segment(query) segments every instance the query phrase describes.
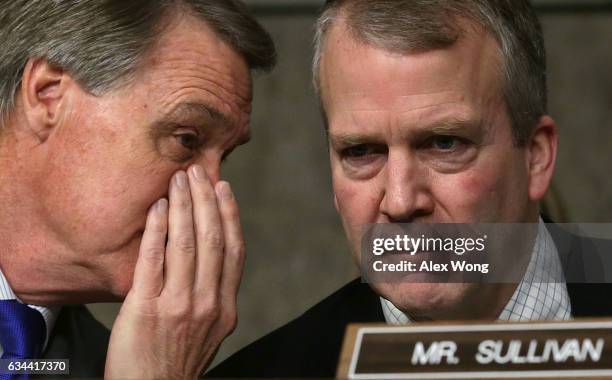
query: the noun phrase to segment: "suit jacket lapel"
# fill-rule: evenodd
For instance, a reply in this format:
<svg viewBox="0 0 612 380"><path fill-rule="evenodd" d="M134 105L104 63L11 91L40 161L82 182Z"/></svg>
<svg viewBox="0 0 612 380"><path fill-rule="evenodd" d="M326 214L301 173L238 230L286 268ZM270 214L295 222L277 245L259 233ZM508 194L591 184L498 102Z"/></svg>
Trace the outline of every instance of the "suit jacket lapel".
<svg viewBox="0 0 612 380"><path fill-rule="evenodd" d="M70 359L70 377L103 377L107 349L110 336L110 331L94 318L84 305L63 307L58 317L44 354L44 359Z"/></svg>

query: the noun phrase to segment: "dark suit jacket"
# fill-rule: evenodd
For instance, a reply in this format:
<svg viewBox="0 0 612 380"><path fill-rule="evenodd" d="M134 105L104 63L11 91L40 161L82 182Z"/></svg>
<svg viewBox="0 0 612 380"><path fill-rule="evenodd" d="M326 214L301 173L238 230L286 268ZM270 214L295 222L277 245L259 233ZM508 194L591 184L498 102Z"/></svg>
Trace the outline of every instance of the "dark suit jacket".
<svg viewBox="0 0 612 380"><path fill-rule="evenodd" d="M55 324L44 355L44 359L70 359L70 377L86 378L91 377L103 378L106 354L110 336L110 331L94 318L84 305L68 306L62 308Z"/></svg>
<svg viewBox="0 0 612 380"><path fill-rule="evenodd" d="M207 377L216 378L232 377L269 378L306 378L311 377L334 378L345 329L349 323L385 321L378 295L374 293L368 285L356 279L345 286L313 307L298 318L247 346L206 374ZM589 279L598 278L603 279L603 271L600 261L590 248L596 245L612 256L612 243L605 241L587 241L566 235L563 231L553 230L552 234L561 256L566 272L575 283L568 282L567 286L572 308L572 314L576 317L593 317L612 316L612 284L584 284L584 272L596 272L589 274ZM585 248L590 249L589 253L584 252ZM568 240L559 241L560 237Z"/></svg>

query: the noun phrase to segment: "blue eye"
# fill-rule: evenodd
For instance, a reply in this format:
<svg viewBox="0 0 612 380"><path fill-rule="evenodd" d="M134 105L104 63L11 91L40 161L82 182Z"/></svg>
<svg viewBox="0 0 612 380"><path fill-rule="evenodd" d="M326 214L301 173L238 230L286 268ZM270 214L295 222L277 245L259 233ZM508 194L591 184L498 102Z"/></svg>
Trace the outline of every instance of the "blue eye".
<svg viewBox="0 0 612 380"><path fill-rule="evenodd" d="M444 150L449 150L454 148L457 142L456 138L452 136L439 136L433 139L433 146L435 149Z"/></svg>
<svg viewBox="0 0 612 380"><path fill-rule="evenodd" d="M195 150L198 148L199 144L199 140L197 135L189 133L184 133L186 134L180 134L175 136L177 140L181 145L187 149L191 150Z"/></svg>
<svg viewBox="0 0 612 380"><path fill-rule="evenodd" d="M362 157L370 153L371 153L372 149L367 145L363 144L348 148L343 151L343 155L347 157Z"/></svg>
<svg viewBox="0 0 612 380"><path fill-rule="evenodd" d="M378 144L358 144L341 150L340 154L343 158L351 160L358 160L365 159L382 155L386 154L388 150L386 146Z"/></svg>

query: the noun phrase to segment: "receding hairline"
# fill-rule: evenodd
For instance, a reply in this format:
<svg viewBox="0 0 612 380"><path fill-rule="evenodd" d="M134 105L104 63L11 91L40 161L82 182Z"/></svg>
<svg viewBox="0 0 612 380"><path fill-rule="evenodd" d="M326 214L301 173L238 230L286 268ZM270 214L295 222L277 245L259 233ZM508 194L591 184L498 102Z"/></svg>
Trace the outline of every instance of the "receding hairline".
<svg viewBox="0 0 612 380"><path fill-rule="evenodd" d="M469 38L473 38L477 39L483 36L483 42L489 41L493 43L494 50L493 61L495 65L494 71L497 81L502 84L498 89L500 95L503 96L504 84L504 77L503 68L504 62L502 48L498 39L495 34L490 31L483 25L476 20L460 15L451 15L454 24L457 25L456 34L452 40L446 46L422 47L403 49L399 49L388 48L372 42L361 36L355 28L352 28L344 6L339 9L337 14L326 30L321 47L321 55L316 67L317 73L313 77L315 84L317 94L321 103L322 112L325 113L322 102L324 95L322 90L324 82L322 74L326 55L325 52L329 49L328 44L329 40L334 36L344 44L352 44L352 46L362 46L376 49L384 53L400 56L406 56L453 48L453 47Z"/></svg>
<svg viewBox="0 0 612 380"><path fill-rule="evenodd" d="M178 5L173 9L169 10L168 13L162 16L156 27L156 37L147 48L143 52L140 57L141 61L137 71L146 68L145 61L151 59L156 61L158 57L154 56L156 50L162 48L164 42L167 42L166 38L174 29L179 27L181 23L193 23L203 27L202 31L197 33L210 33L219 42L226 47L236 55L244 65L248 71L253 71L246 57L231 43L222 36L209 21L201 17L192 9L186 5Z"/></svg>
<svg viewBox="0 0 612 380"><path fill-rule="evenodd" d="M402 55L415 54L447 48L454 45L468 34L484 32L496 42L496 49L501 59L502 54L500 41L494 33L486 27L482 21L468 15L446 12L447 24L456 27L447 27L447 33L453 34L436 44L417 44L408 48L404 45L395 47L374 42L365 36L362 30L354 20L359 13L354 10L349 1L342 1L340 4L326 10L324 14L328 12L333 13L332 17L326 20L326 26L319 37L318 57L315 57L313 77L315 90L320 96L320 73L329 38L334 30L342 27L346 37L343 41L349 40L356 44L374 47L387 52Z"/></svg>
<svg viewBox="0 0 612 380"><path fill-rule="evenodd" d="M146 63L150 60L157 61L158 57L155 56L156 50L162 48L165 39L174 29L179 27L181 23L194 23L203 27L203 33L209 32L218 41L234 53L244 65L249 72L254 70L250 65L247 59L241 51L235 46L224 38L224 37L208 20L201 16L191 7L183 1L175 1L162 15L154 26L154 37L152 40L141 53L138 59L138 63L134 68L133 72L118 80L118 87L128 84L141 72L149 67ZM252 100L252 91L250 91L248 101Z"/></svg>

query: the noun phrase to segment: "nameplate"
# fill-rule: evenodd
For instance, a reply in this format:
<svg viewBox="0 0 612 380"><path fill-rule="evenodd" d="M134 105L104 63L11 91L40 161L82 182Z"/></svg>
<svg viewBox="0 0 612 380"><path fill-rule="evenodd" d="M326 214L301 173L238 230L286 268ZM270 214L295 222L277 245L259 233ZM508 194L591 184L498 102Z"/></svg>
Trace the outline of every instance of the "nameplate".
<svg viewBox="0 0 612 380"><path fill-rule="evenodd" d="M373 325L350 325L347 329L336 378L347 379L505 379L513 378L534 379L561 378L565 379L584 378L612 378L612 320L596 320L590 319L564 322L504 323L476 324L472 323L435 324L431 323L405 326Z"/></svg>

